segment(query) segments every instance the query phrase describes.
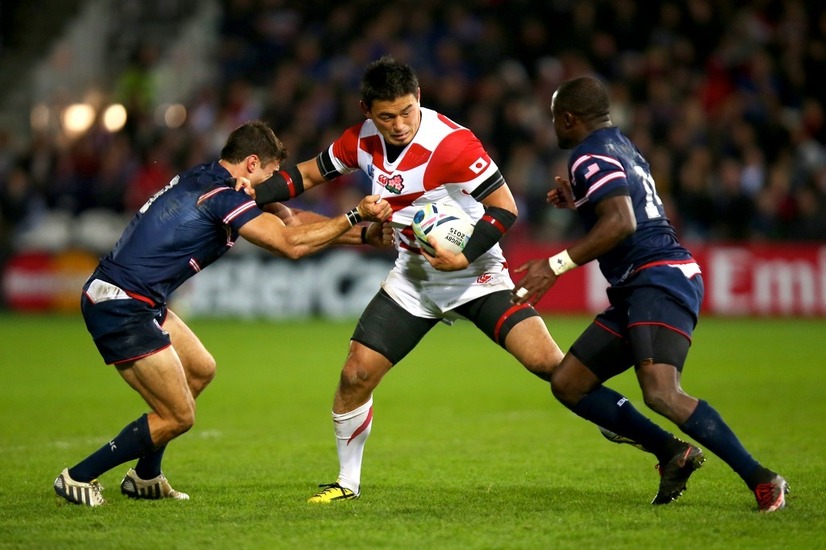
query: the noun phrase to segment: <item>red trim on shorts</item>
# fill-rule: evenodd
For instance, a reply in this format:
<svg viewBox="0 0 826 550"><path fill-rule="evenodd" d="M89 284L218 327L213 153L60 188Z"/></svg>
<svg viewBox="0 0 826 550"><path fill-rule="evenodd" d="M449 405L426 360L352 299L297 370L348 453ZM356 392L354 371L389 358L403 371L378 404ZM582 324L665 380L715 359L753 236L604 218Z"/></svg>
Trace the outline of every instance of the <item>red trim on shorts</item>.
<svg viewBox="0 0 826 550"><path fill-rule="evenodd" d="M695 259L689 259L685 260L660 260L641 265L632 272L633 275L644 269L660 266L666 265L676 265L693 264L697 263Z"/></svg>
<svg viewBox="0 0 826 550"><path fill-rule="evenodd" d="M157 305L154 300L151 299L130 291L124 291L127 295L132 298L143 302L155 308Z"/></svg>
<svg viewBox="0 0 826 550"><path fill-rule="evenodd" d="M368 412L367 418L353 433L347 441L347 446L359 435L364 431L365 431L370 424L372 420L373 412L373 407L371 406Z"/></svg>
<svg viewBox="0 0 826 550"><path fill-rule="evenodd" d="M628 327L629 328L636 326L654 325L662 327L675 332L683 336L690 342L692 341L691 336L673 326L662 323L656 322L636 322L638 323L629 324Z"/></svg>
<svg viewBox="0 0 826 550"><path fill-rule="evenodd" d="M117 365L138 360L155 354L166 349L172 345L171 343L167 345L139 356L134 357L113 362L112 365Z"/></svg>
<svg viewBox="0 0 826 550"><path fill-rule="evenodd" d="M594 320L594 324L605 330L613 335L618 338L622 338L621 334L620 334L603 324L596 320Z"/></svg>
<svg viewBox="0 0 826 550"><path fill-rule="evenodd" d="M514 313L519 310L531 307L529 304L523 304L519 305L515 305L511 307L500 317L495 326L493 335L496 342L499 342L501 346L503 343L499 341L499 336L501 328L507 319Z"/></svg>

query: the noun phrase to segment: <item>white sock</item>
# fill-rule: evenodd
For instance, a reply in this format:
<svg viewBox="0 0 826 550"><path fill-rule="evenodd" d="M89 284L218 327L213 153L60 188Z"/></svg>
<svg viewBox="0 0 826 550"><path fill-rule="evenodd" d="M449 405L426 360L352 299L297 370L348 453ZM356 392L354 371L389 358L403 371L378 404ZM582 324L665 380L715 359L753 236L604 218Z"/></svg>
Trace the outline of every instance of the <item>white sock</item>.
<svg viewBox="0 0 826 550"><path fill-rule="evenodd" d="M333 413L337 450L340 464L340 472L337 480L340 485L359 493L362 462L364 447L371 430L372 422L372 410L373 400L372 396L365 404L350 412L339 414Z"/></svg>

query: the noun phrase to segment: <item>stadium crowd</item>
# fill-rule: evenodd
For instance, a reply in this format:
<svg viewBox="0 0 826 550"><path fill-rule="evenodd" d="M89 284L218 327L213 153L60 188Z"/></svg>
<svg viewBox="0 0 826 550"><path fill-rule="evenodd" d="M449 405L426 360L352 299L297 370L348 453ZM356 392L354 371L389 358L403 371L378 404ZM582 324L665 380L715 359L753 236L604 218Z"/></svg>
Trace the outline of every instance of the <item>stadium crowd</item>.
<svg viewBox="0 0 826 550"><path fill-rule="evenodd" d="M0 229L3 252L8 252L17 233L34 224L46 211L63 210L75 215L97 207L130 214L181 169L217 154L230 130L257 117L269 123L290 150L287 166L321 150L344 128L360 120L357 85L366 64L387 52L417 69L422 85L422 103L473 129L500 166L518 200L522 217L512 233L547 240L572 238L577 230L568 213L548 207L543 200L555 174L564 174L568 152L558 149L548 111L552 92L563 79L593 73L609 85L615 122L633 139L651 163L658 189L683 241L774 240L826 240L826 61L826 4L816 0L666 0L650 6L631 0L591 0L349 1L222 0L216 78L187 100L187 122L174 130L155 124L151 68L158 55L135 56L136 64L113 88L113 97L127 105L129 116L125 129L112 135L96 127L72 142L47 133L35 134L24 147L8 147L8 136L0 128ZM300 197L299 206L330 214L344 212L368 187L362 176L355 174Z"/></svg>

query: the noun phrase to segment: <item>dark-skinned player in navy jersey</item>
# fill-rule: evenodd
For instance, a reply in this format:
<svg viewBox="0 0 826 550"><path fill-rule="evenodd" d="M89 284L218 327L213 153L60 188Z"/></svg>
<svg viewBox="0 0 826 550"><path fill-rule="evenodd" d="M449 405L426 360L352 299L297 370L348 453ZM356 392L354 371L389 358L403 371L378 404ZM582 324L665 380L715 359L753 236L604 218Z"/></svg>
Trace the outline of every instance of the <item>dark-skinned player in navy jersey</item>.
<svg viewBox="0 0 826 550"><path fill-rule="evenodd" d="M678 241L673 227L667 219L646 159L610 120L608 91L598 79L583 76L562 83L552 97L551 112L560 148L572 150L568 165L569 179L556 177L557 187L548 193L548 201L555 206L575 209L587 232L584 237L553 257L531 260L514 270L525 274L512 291L515 304L536 303L563 273L596 259L610 286L607 291L610 304L577 339L550 378L554 396L576 414L620 436L635 441L658 457L661 480L653 504L667 504L682 495L689 477L705 459L699 447L681 441L643 416L625 397L603 385L605 381L633 366L646 404L727 463L753 491L760 511L772 512L785 506L787 481L755 460L711 405L684 392L680 384L681 374L698 318L704 290L700 268L691 255Z"/></svg>
<svg viewBox="0 0 826 550"><path fill-rule="evenodd" d="M135 467L129 469L121 484L121 492L136 499L189 499L188 494L172 489L160 467L167 443L191 428L195 418L195 400L213 378L216 366L213 358L195 334L166 305L172 291L225 254L240 236L272 253L295 260L334 244L389 244L389 232L379 223L356 225L362 221L382 222L392 213L389 205L375 194L362 199L356 208L341 216L328 219L313 213L292 212L284 206L272 205L272 213L261 210L248 194L234 190L239 180L254 188L276 173L288 152L272 130L261 121L251 121L232 131L217 161L196 166L178 175L140 208L111 252L103 258L82 289L81 306L84 320L105 363L114 365L122 378L143 397L151 411L126 426L120 433L82 461L60 473L54 483L55 493L69 502L89 506L104 504L98 477L118 465L137 459Z"/></svg>

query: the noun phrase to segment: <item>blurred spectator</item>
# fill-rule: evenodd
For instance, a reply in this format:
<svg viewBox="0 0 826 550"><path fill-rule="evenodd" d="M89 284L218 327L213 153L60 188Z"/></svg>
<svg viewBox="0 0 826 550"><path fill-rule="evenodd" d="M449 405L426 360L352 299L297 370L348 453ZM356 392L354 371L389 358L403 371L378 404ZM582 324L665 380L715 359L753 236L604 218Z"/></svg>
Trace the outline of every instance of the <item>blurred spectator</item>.
<svg viewBox="0 0 826 550"><path fill-rule="evenodd" d="M563 80L586 72L600 76L611 89L615 123L631 136L647 157L669 214L685 240L798 239L825 241L826 167L826 81L821 74L826 64L826 5L819 1L745 2L734 0L665 0L654 7L630 0L541 1L537 0L442 2L435 0L403 0L390 4L367 0L331 4L317 0L221 0L215 79L188 98L186 124L174 130L159 127L154 114L153 71L163 54L149 40L136 46L130 68L121 75L114 91L129 108L128 127L108 137L97 128L72 141L38 132L22 152L0 144L0 174L5 208L20 199L19 189L25 188L33 203L77 213L95 207L131 212L195 158L215 156L228 131L250 118L261 118L271 124L289 148L291 160L304 158L327 146L340 131L360 120L358 84L365 65L388 52L417 68L426 100L458 123L472 127L508 177L521 209L520 235L548 239L569 239L568 217L546 206L543 194L565 167L566 152L558 150L550 125L550 93ZM297 204L333 214L353 190L366 191L366 179L356 176L326 189L302 195ZM3 224L23 222L4 209Z"/></svg>

